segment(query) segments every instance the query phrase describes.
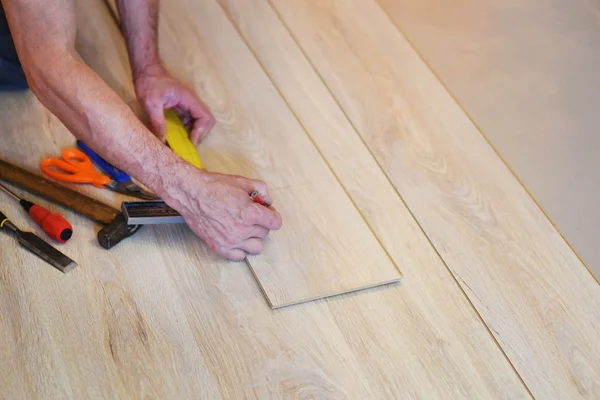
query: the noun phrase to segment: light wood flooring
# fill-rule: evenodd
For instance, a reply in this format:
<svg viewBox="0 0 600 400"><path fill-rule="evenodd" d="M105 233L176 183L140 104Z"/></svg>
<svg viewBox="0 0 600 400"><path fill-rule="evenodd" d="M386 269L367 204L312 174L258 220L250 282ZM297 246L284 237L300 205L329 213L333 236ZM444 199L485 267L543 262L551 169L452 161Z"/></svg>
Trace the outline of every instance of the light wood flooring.
<svg viewBox="0 0 600 400"><path fill-rule="evenodd" d="M433 0L381 0L390 17L403 32L508 164L591 271L600 279L600 254L597 243L600 232L600 189L598 149L600 145L600 80L597 75L600 64L600 3L596 0L469 0L457 2Z"/></svg>
<svg viewBox="0 0 600 400"><path fill-rule="evenodd" d="M313 399L486 398L600 398L600 286L467 115L399 29L403 22L389 18L393 1L351 0L175 0L162 3L160 26L160 51L171 73L190 83L214 111L219 123L199 151L207 168L265 179L274 189L277 204L284 214L284 231L269 240L266 254L250 259L254 272L244 263L229 263L212 254L185 226L148 227L109 252L96 245L94 234L99 227L81 216L65 211L79 234L61 248L81 264L73 273L64 276L16 246L12 238L0 234L0 398ZM73 136L29 93L0 93L0 117L3 122L1 157L35 171L41 158L73 145ZM108 7L100 0L78 0L78 48L86 62L137 111L123 41ZM334 283L353 283L360 273L392 267L403 272L401 283L291 305ZM3 197L1 206L19 226L30 226L18 206ZM79 189L118 207L122 197L88 187ZM274 311L260 289L268 280L271 305L289 305Z"/></svg>

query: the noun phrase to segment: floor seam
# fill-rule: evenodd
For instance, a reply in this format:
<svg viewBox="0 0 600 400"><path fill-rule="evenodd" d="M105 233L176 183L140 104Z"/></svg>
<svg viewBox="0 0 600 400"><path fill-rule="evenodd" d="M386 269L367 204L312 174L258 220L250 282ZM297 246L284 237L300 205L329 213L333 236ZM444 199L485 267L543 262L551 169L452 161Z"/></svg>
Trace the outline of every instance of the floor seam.
<svg viewBox="0 0 600 400"><path fill-rule="evenodd" d="M407 203L397 187L393 183L379 161L365 141L358 128L354 123L333 92L331 88L326 82L293 33L273 4L271 0L265 0L273 10L303 55L334 100L339 108L377 164L380 169L402 202L436 254L445 267L471 308L487 331L490 337L494 342L530 396L534 398L532 393L508 356L471 300L458 281L456 277L421 224L412 210ZM402 36L405 36L395 24L393 24ZM382 9L388 19L391 17ZM422 59L422 55L417 52L416 54ZM381 7L376 0L376 5Z"/></svg>
<svg viewBox="0 0 600 400"><path fill-rule="evenodd" d="M379 246L396 269L402 278L403 273L396 262L387 249L383 244L371 225L350 194L349 191L341 181L339 177L318 146L305 125L278 86L252 47L233 20L227 11L216 1L240 38L246 46L277 93L302 129L314 148L330 171L348 199L352 204L354 208L361 218L379 245ZM314 69L311 63L294 39L295 43L311 66ZM363 143L368 152L368 148L363 141ZM284 24L283 26L287 31L287 28ZM328 87L326 88L331 95ZM385 175L384 171L381 172Z"/></svg>
<svg viewBox="0 0 600 400"><path fill-rule="evenodd" d="M414 43L409 39L407 35L394 20L385 7L381 5L380 0L373 0L379 7L399 33L404 38L411 48L434 76L451 98L457 105L473 126L474 126L481 136L494 152L534 203L554 229L560 236L570 249L596 282L600 286L600 277L596 277L588 266L566 238L554 222L549 216L523 182L505 159L491 141L457 98L426 59L423 54L419 51Z"/></svg>
<svg viewBox="0 0 600 400"><path fill-rule="evenodd" d="M380 0L373 0L374 2L398 32L406 41L415 53L442 86L459 108L466 116L480 134L492 148L500 158L504 165L508 167L511 173L534 201L537 206L541 209L535 200L505 161L491 144L480 128L466 111L462 105L456 98L429 64L421 53L417 49L415 45L408 39L408 37L380 2ZM494 333L461 285L457 277L436 247L430 237L423 230L426 236L440 258L469 302L482 323L486 328L496 344L515 373L531 397L535 398L533 394L514 364L502 346ZM588 267L588 271L591 273Z"/></svg>

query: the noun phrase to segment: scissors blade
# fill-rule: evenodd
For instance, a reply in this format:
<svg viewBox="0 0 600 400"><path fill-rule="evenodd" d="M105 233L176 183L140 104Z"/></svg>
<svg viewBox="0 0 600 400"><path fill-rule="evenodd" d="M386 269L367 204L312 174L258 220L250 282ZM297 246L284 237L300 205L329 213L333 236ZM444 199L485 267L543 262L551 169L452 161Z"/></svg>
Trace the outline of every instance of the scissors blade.
<svg viewBox="0 0 600 400"><path fill-rule="evenodd" d="M130 196L145 200L160 200L160 198L155 194L142 188L130 180L126 182L120 182L112 181L105 187L118 193L124 194Z"/></svg>

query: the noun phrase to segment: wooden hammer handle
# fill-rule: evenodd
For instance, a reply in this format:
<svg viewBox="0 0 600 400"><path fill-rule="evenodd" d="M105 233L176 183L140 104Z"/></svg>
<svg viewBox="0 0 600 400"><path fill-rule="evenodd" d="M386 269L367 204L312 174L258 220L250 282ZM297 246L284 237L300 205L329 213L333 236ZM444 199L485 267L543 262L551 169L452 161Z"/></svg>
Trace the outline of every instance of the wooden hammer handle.
<svg viewBox="0 0 600 400"><path fill-rule="evenodd" d="M15 186L36 194L43 198L50 200L67 208L75 211L95 221L106 225L111 224L120 213L119 211L101 202L42 177L0 159L0 179L10 183Z"/></svg>

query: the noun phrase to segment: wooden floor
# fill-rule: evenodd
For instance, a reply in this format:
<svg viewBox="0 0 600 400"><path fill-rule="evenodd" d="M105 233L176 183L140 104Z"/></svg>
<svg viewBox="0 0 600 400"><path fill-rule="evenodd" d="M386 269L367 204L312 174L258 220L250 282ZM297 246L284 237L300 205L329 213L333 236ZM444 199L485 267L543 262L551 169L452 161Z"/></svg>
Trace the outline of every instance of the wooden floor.
<svg viewBox="0 0 600 400"><path fill-rule="evenodd" d="M45 399L84 398L271 399L524 398L600 398L600 286L407 39L387 11L394 2L367 0L174 0L161 10L160 50L170 71L195 87L220 121L200 152L208 169L255 175L281 190L284 208L308 191L333 203L313 205L313 215L284 222L286 233L268 243L270 254L288 254L302 261L281 266L279 288L286 288L294 271L285 269L312 260L312 267L360 257L366 268L389 263L404 272L400 283L271 310L251 269L244 263L229 263L215 256L184 226L148 227L109 252L100 248L93 237L98 225L66 211L78 234L62 249L81 263L73 273L64 276L14 245L12 238L0 235L0 397ZM3 122L2 157L36 171L41 158L73 145L73 137L30 93L0 94L0 117ZM79 49L83 57L137 112L123 44L111 13L101 0L78 0ZM304 254L302 246L321 234L340 259L318 250ZM21 227L29 224L15 204L2 200L2 207ZM80 190L118 206L122 198L90 187ZM359 235L372 235L375 254L367 250L355 253ZM332 232L355 229L351 237L332 237ZM265 254L252 261L277 268ZM290 167L277 162L278 153L290 158ZM284 304L294 298L285 291L280 298ZM340 267L330 279L345 278ZM296 276L300 290L307 276Z"/></svg>
<svg viewBox="0 0 600 400"><path fill-rule="evenodd" d="M600 254L597 243L600 232L600 180L598 174L600 163L597 150L600 146L599 128L600 124L600 81L597 77L600 61L600 2L591 0L467 0L458 2L431 0L380 0L385 10L443 82L497 150L593 273L600 280Z"/></svg>

